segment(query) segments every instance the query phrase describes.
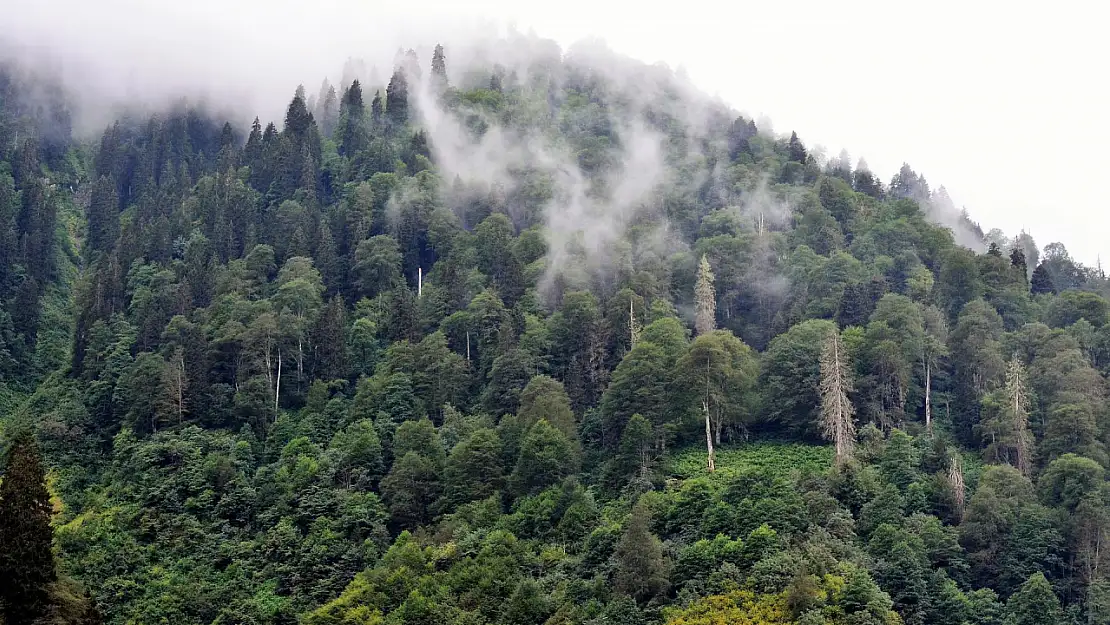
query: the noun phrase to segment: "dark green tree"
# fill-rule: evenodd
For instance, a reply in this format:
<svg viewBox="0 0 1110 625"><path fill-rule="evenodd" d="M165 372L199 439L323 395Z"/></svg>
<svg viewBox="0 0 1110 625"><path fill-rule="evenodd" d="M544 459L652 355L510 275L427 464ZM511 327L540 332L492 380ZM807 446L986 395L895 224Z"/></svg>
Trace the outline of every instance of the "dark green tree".
<svg viewBox="0 0 1110 625"><path fill-rule="evenodd" d="M645 602L665 591L669 587L668 573L669 566L664 557L660 540L650 531L651 517L650 509L640 500L632 510L614 554L617 566L614 575L614 586L617 591L630 596L641 602Z"/></svg>
<svg viewBox="0 0 1110 625"><path fill-rule="evenodd" d="M515 467L509 479L511 490L519 496L531 494L558 483L564 478L575 473L578 467L577 455L570 441L557 429L546 421L542 419L529 429L521 444L519 456Z"/></svg>
<svg viewBox="0 0 1110 625"><path fill-rule="evenodd" d="M29 625L46 612L50 599L50 586L57 578L52 547L53 532L50 523L53 509L46 486L45 472L37 445L30 433L20 433L14 440L9 448L0 489L0 568L0 607L3 611L4 622L13 625Z"/></svg>
<svg viewBox="0 0 1110 625"><path fill-rule="evenodd" d="M1007 623L1014 625L1041 625L1047 623L1063 623L1063 612L1058 598L1054 592L1051 585L1042 573L1036 573L1030 577L1012 597L1007 601L1006 608L1008 615Z"/></svg>
<svg viewBox="0 0 1110 625"><path fill-rule="evenodd" d="M402 126L408 121L408 83L404 71L399 68L393 74L387 87L385 102L385 113L392 124L397 127Z"/></svg>

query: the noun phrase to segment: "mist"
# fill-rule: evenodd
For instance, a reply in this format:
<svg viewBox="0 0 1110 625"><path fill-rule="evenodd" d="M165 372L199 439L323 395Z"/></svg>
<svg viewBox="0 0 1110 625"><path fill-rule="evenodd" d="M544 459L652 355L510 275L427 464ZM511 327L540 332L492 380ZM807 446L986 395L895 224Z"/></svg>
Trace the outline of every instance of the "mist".
<svg viewBox="0 0 1110 625"><path fill-rule="evenodd" d="M567 47L499 21L475 16L475 9L426 3L419 19L401 14L393 7L338 0L317 3L196 1L188 3L151 3L138 0L102 0L91 4L45 0L12 11L0 34L0 58L15 59L25 69L57 79L71 97L75 134L92 139L124 111L153 112L185 99L244 128L255 118L279 123L298 84L314 95L323 79L340 88L358 78L368 96L386 85L402 51L413 49L424 75L410 77L410 98L431 145L445 187L457 179L469 186L514 192L522 167L537 171L551 183L551 193L541 207L548 246L547 265L540 286L545 293L560 276L573 285L609 281L614 266L647 255L662 259L685 247L666 219L666 201L661 190L678 182L690 190L725 179L720 164L707 166L720 153L722 132L738 111L698 89L683 72L621 56L594 38ZM612 92L602 118L586 122L604 124L615 139L604 174L588 175L567 141L485 118L486 130L476 137L456 112L445 111L429 87L427 66L437 42L446 47L449 82L464 89L488 84L490 67L498 67L507 78L536 88L561 87L570 72L604 81ZM774 197L763 179L735 197L730 189L721 203L739 212L753 228L784 229L792 220L792 202ZM953 229L959 242L979 250L983 243L969 234L950 205L927 212L934 220ZM650 216L657 227L631 251L619 247L630 226ZM651 121L661 116L678 122L682 136L666 136ZM769 118L759 116L760 133L773 133ZM766 282L781 289L782 276L770 276ZM462 113L489 117L481 111L461 108ZM525 217L512 215L519 226Z"/></svg>

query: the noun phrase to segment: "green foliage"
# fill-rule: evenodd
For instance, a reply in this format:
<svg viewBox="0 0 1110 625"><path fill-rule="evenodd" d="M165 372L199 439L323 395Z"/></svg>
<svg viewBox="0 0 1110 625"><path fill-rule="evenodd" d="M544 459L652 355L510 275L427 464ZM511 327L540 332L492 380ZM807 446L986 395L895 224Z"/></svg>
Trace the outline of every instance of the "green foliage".
<svg viewBox="0 0 1110 625"><path fill-rule="evenodd" d="M29 433L22 433L13 442L7 453L0 489L0 542L4 547L0 554L0 577L6 580L0 593L0 605L6 623L31 623L46 612L50 601L50 584L56 580L54 557L51 548L52 530L50 526L52 509L46 486L46 475L37 446Z"/></svg>
<svg viewBox="0 0 1110 625"><path fill-rule="evenodd" d="M711 477L715 480L723 480L732 475L755 470L783 474L793 471L820 472L831 466L833 454L831 447L792 443L759 442L731 448L717 449L717 470ZM689 478L705 474L704 450L695 447L681 450L672 454L667 470L669 474L683 478Z"/></svg>
<svg viewBox="0 0 1110 625"><path fill-rule="evenodd" d="M326 82L314 99L298 88L280 121L240 130L190 105L115 122L90 144L73 138L63 93L5 66L0 69L0 426L5 433L33 430L45 459L26 489L5 474L0 506L29 497L45 512L7 554L12 567L46 563L53 517L57 579L32 583L47 622L96 622L84 586L108 623L550 623L766 622L953 625L1107 619L1103 539L1110 530L1105 376L1110 372L1110 280L1073 260L1063 245L983 232L906 164L887 185L844 155L826 162L795 134L779 137L686 88L666 70L627 65L632 74L608 73L605 56L567 54L523 37L530 49L509 66L455 65L437 45L426 82L415 51L401 52L386 87L353 80L339 93ZM849 354L859 435L854 459L833 468L833 449L817 445L821 344L835 329ZM706 475L706 436L717 448L715 473Z"/></svg>

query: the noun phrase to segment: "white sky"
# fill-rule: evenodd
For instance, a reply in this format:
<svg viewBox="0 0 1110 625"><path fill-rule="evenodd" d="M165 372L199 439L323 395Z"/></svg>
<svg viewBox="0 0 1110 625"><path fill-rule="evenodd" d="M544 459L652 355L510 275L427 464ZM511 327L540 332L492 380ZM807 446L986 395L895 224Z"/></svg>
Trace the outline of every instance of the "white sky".
<svg viewBox="0 0 1110 625"><path fill-rule="evenodd" d="M831 156L846 148L854 161L861 155L886 182L904 160L936 187L943 183L958 205L966 205L985 230L998 226L1011 236L1025 227L1041 246L1061 240L1078 260L1092 265L1100 254L1110 257L1110 211L1104 210L1103 183L1110 171L1106 148L1110 141L1110 59L1106 32L1110 10L1095 0L1042 3L821 1L747 3L723 0L688 0L651 3L573 0L545 3L508 0L381 2L341 0L0 0L1 36L62 55L67 62L97 63L98 71L84 72L103 84L105 67L111 77L157 74L160 81L205 82L210 89L243 91L244 97L275 97L282 107L299 80L313 91L324 73L335 74L345 58L368 48L416 47L472 26L480 19L509 22L565 45L587 36L602 37L617 53L683 68L697 85L753 116L769 115L778 133L796 130L809 146L822 145Z"/></svg>

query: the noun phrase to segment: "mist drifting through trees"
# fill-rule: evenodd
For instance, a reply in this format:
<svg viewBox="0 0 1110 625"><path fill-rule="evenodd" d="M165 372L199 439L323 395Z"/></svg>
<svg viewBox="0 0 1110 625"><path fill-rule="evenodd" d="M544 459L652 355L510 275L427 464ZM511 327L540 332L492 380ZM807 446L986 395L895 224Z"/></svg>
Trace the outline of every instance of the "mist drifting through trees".
<svg viewBox="0 0 1110 625"><path fill-rule="evenodd" d="M116 110L90 134L80 94L25 63L0 64L0 439L4 446L0 507L0 578L21 580L0 592L4 623L600 624L604 623L997 624L1110 622L1110 587L1102 540L1109 528L1107 376L1110 372L1110 285L1102 271L1073 261L1064 245L983 230L907 164L888 183L848 157L823 158L795 132L775 134L663 67L641 65L590 42L567 50L532 35L511 36L400 50L384 66L349 60L339 77L289 88L278 104L244 116L234 97L206 103L187 97Z"/></svg>

